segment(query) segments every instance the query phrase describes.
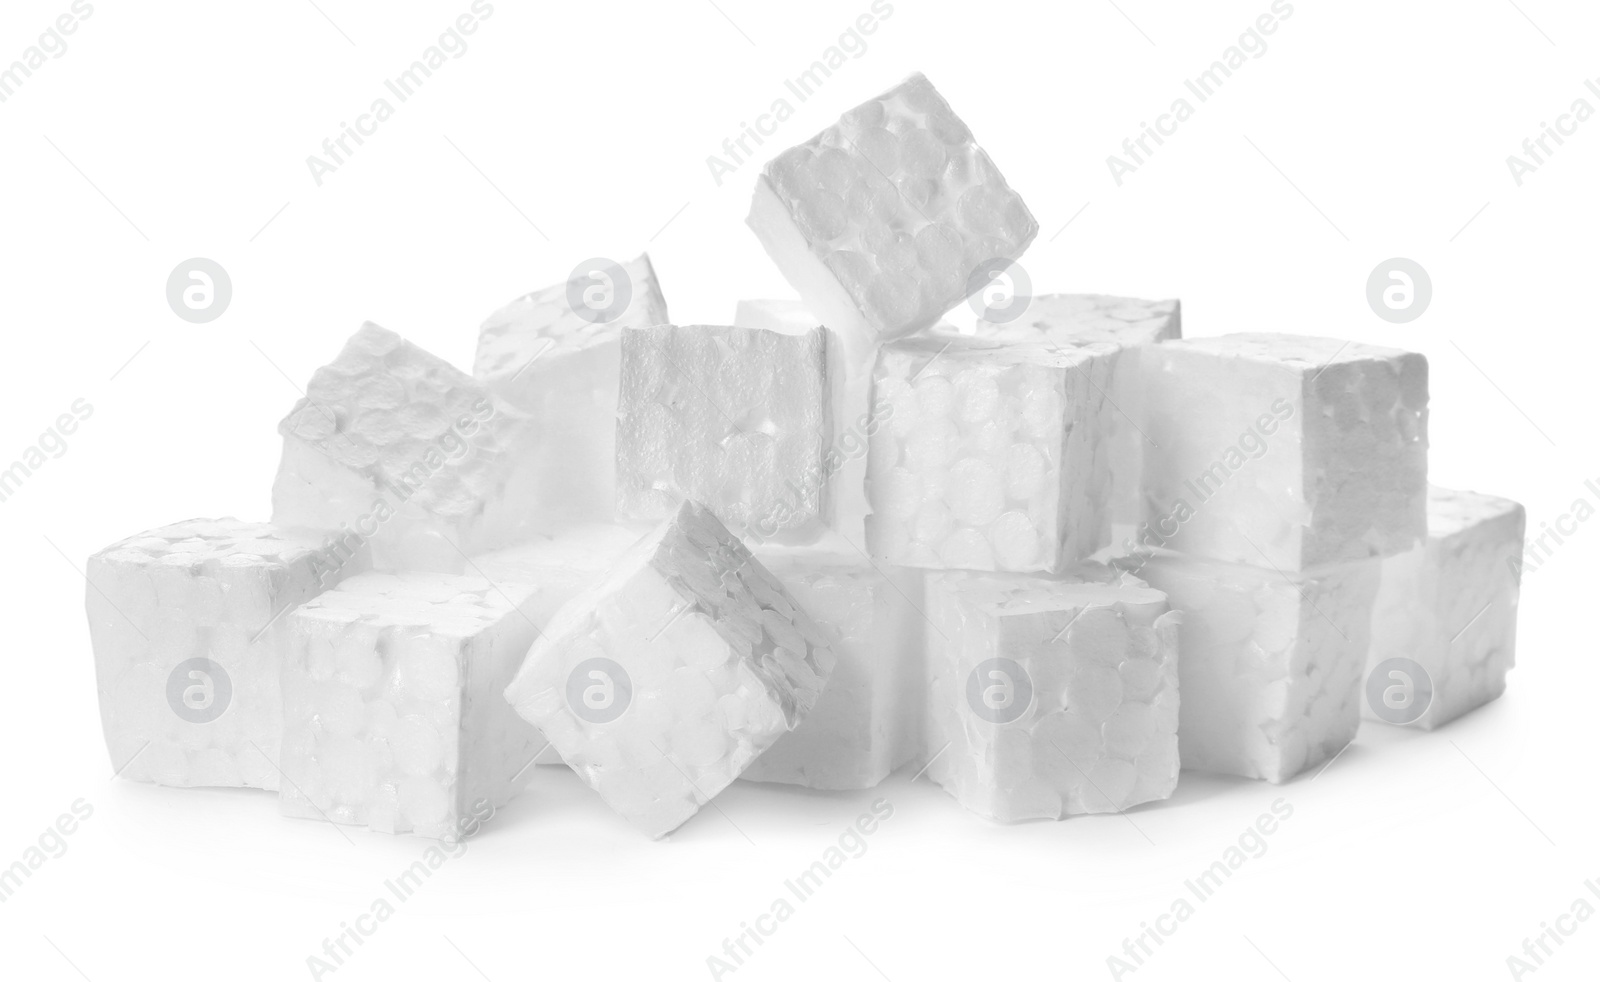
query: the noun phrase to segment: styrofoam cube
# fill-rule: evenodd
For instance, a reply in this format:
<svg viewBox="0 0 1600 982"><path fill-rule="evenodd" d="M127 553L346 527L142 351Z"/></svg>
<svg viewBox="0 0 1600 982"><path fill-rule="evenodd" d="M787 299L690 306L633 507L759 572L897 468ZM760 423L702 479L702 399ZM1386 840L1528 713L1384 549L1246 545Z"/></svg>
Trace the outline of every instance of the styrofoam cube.
<svg viewBox="0 0 1600 982"><path fill-rule="evenodd" d="M279 679L287 639L286 614L328 586L361 569L362 556L345 553L325 536L287 532L270 525L224 518L189 520L130 537L92 556L87 563L87 605L103 728L113 766L123 777L165 785L277 788L282 709Z"/></svg>
<svg viewBox="0 0 1600 982"><path fill-rule="evenodd" d="M1363 716L1430 730L1502 695L1508 670L1514 665L1516 623L1526 516L1521 504L1502 498L1429 486L1428 537L1424 545L1384 560L1372 622L1372 640L1367 663ZM1412 664L1390 665L1391 659L1404 659ZM1405 678L1388 675L1398 669Z"/></svg>
<svg viewBox="0 0 1600 982"><path fill-rule="evenodd" d="M526 782L533 758L546 743L536 730L510 711L500 696L539 631L532 616L542 587L443 573L355 575L290 614L290 644L283 677L284 721L280 810L291 817L317 818L394 834L408 832L438 838L457 836L471 815L507 802Z"/></svg>
<svg viewBox="0 0 1600 982"><path fill-rule="evenodd" d="M1096 564L1085 564L1061 579L1011 574L936 573L928 576L926 773L970 810L1004 822L1116 811L1170 796L1178 779L1179 673L1176 618L1162 593L1135 579Z"/></svg>
<svg viewBox="0 0 1600 982"><path fill-rule="evenodd" d="M838 660L815 707L795 730L782 736L741 775L744 780L791 784L822 790L850 790L874 787L914 756L920 747L921 661L925 619L922 613L923 574L918 570L874 566L859 552L831 540L814 547L757 549L756 555L825 633Z"/></svg>
<svg viewBox="0 0 1600 982"><path fill-rule="evenodd" d="M894 88L844 114L838 122L806 142L781 153L764 167L747 221L787 280L817 317L844 337L854 363L867 365L874 345L927 327L983 285L980 268L990 260L1014 260L1037 234L1038 224L960 119L923 75L916 73Z"/></svg>
<svg viewBox="0 0 1600 982"><path fill-rule="evenodd" d="M894 564L927 568L1059 572L1106 545L1110 537L1109 406L1106 399L1116 349L1108 345L1052 349L1029 345L998 345L973 339L916 338L885 344L878 359L874 396L890 409L872 439L868 472L868 539L873 555Z"/></svg>
<svg viewBox="0 0 1600 982"><path fill-rule="evenodd" d="M825 326L803 301L782 299L753 299L737 301L733 325L740 328L773 330L788 333L798 333Z"/></svg>
<svg viewBox="0 0 1600 982"><path fill-rule="evenodd" d="M1183 696L1179 735L1183 768L1281 782L1332 757L1354 738L1360 722L1361 679L1370 635L1369 624L1377 588L1379 560L1366 560L1297 573L1197 560L1177 554L1156 553L1120 561L1167 595L1174 610L1180 611L1180 685Z"/></svg>
<svg viewBox="0 0 1600 982"><path fill-rule="evenodd" d="M1297 570L1403 551L1418 543L1426 532L1427 361L1419 354L1331 339L1269 334L1241 334L1164 342L1154 347L1146 386L1149 446L1144 463L1144 519L1140 542L1208 559Z"/></svg>
<svg viewBox="0 0 1600 982"><path fill-rule="evenodd" d="M536 642L505 696L521 716L539 727L567 763L623 817L650 836L659 837L678 827L743 772L755 757L801 723L814 706L836 659L822 630L708 508L687 502L624 555L603 580L567 604Z"/></svg>
<svg viewBox="0 0 1600 982"><path fill-rule="evenodd" d="M466 555L504 544L529 528L539 510L529 487L534 463L528 451L532 428L527 415L493 396L484 385L390 331L368 322L351 337L335 360L315 372L303 397L279 426L285 445L272 492L274 524L335 531L347 542L369 545L375 568L458 571Z"/></svg>
<svg viewBox="0 0 1600 982"><path fill-rule="evenodd" d="M1140 479L1144 455L1149 446L1144 419L1144 361L1149 345L1181 337L1181 303L1174 299L1153 301L1089 293L1033 296L1021 316L999 323L978 319L973 336L989 341L1016 344L1037 343L1058 348L1108 344L1117 349L1107 397L1112 407L1109 429L1113 511L1113 542L1122 542L1131 537L1142 518ZM930 333L945 337L970 336L945 323L930 328Z"/></svg>
<svg viewBox="0 0 1600 982"><path fill-rule="evenodd" d="M473 375L498 395L532 415L538 430L533 452L540 526L548 530L572 522L610 520L615 504L615 448L622 332L628 328L668 323L668 310L647 254L608 270L602 270L522 296L491 315L480 329Z"/></svg>
<svg viewBox="0 0 1600 982"><path fill-rule="evenodd" d="M622 337L622 386L617 423L617 511L625 519L654 521L673 514L684 500L702 501L725 523L742 535L793 541L815 539L825 527L827 484L824 457L829 445L830 384L825 333L818 328L796 333L728 327L660 325L627 330Z"/></svg>

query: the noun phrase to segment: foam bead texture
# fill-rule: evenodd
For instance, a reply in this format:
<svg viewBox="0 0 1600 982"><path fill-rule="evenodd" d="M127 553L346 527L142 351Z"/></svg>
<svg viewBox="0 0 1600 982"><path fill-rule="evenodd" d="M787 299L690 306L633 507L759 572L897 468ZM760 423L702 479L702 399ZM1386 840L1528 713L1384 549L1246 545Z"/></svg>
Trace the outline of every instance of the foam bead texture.
<svg viewBox="0 0 1600 982"><path fill-rule="evenodd" d="M284 614L358 566L318 536L288 533L269 525L226 519L185 521L128 538L89 558L87 604L103 727L113 767L125 778L178 787L249 787L277 790L282 708L279 679L286 640ZM176 670L191 659L207 659L215 667L197 666L198 676ZM187 707L200 717L221 713L206 722L180 716L178 706Z"/></svg>
<svg viewBox="0 0 1600 982"><path fill-rule="evenodd" d="M824 632L707 508L689 501L628 552L604 580L566 605L534 645L506 696L520 715L540 728L564 760L615 810L644 833L658 838L682 824L744 771L753 759L804 720L816 703L836 659ZM592 704L588 681L598 669L605 677Z"/></svg>
<svg viewBox="0 0 1600 982"><path fill-rule="evenodd" d="M1400 552L1420 542L1426 530L1427 362L1420 354L1323 338L1262 334L1243 334L1166 342L1151 349L1153 368L1146 387L1149 436L1157 449L1148 449L1143 468L1146 525L1171 525L1182 501L1193 514L1179 517L1176 530L1158 545L1201 558L1297 570ZM1276 406L1288 407L1271 425L1258 422Z"/></svg>
<svg viewBox="0 0 1600 982"><path fill-rule="evenodd" d="M1369 624L1378 582L1379 561L1369 560L1295 574L1241 565L1198 561L1178 555L1158 554L1122 561L1137 566L1138 575L1166 593L1174 609L1182 612L1180 676L1183 705L1180 722L1180 751L1185 769L1282 782L1333 757L1354 738L1359 724L1362 675L1370 636Z"/></svg>
<svg viewBox="0 0 1600 982"><path fill-rule="evenodd" d="M467 553L481 550L511 529L528 506L515 489L516 473L530 433L527 416L495 399L484 385L392 332L369 322L355 333L334 361L314 372L305 395L279 426L286 448L273 489L274 522L289 527L351 530L376 513L381 499L394 517L379 520L380 534L374 537L374 559L380 566L403 568L413 561L401 544L408 536L435 540L431 551L455 562L461 553L436 539L442 536Z"/></svg>
<svg viewBox="0 0 1600 982"><path fill-rule="evenodd" d="M878 340L901 336L931 324L976 289L971 276L985 260L1018 258L1038 232L1038 224L963 123L925 77L916 73L894 88L844 114L837 123L811 139L776 156L762 171L811 249L852 300Z"/></svg>
<svg viewBox="0 0 1600 982"><path fill-rule="evenodd" d="M1503 498L1430 486L1428 501L1428 541L1411 551L1383 559L1380 586L1374 607L1368 675L1389 658L1407 658L1422 665L1431 684L1431 702L1412 725L1428 731L1499 697L1505 691L1506 675L1515 662L1516 620L1520 588L1519 564L1523 553L1526 518L1524 506ZM1366 698L1362 699L1363 717L1377 719Z"/></svg>
<svg viewBox="0 0 1600 982"><path fill-rule="evenodd" d="M874 399L888 406L886 420L871 437L867 487L873 513L867 521L872 554L893 564L938 569L1059 571L1104 547L1110 536L1109 406L1105 402L1116 349L1108 345L1056 350L964 340L908 339L883 346L876 369Z"/></svg>
<svg viewBox="0 0 1600 982"><path fill-rule="evenodd" d="M285 718L280 809L286 815L360 826L387 833L410 832L436 838L458 836L469 816L507 801L526 780L528 765L546 742L506 706L500 695L537 632L526 610L535 588L450 574L357 575L290 615L291 643L284 673Z"/></svg>
<svg viewBox="0 0 1600 982"><path fill-rule="evenodd" d="M824 528L824 458L830 435L826 333L819 328L797 334L729 327L663 325L627 331L622 340L622 390L617 421L617 509L624 518L655 521L672 514L685 499L703 502L729 527L757 538L813 539Z"/></svg>
<svg viewBox="0 0 1600 982"><path fill-rule="evenodd" d="M1170 796L1177 782L1179 697L1177 620L1162 594L1134 578L1088 563L1061 580L1009 574L938 573L928 575L927 612L932 622L928 635L927 773L971 811L1004 822L1118 811ZM993 658L1009 661L1010 689L992 688L1005 682L982 667ZM974 694L984 706L1000 707L1016 717L1003 721L978 715Z"/></svg>

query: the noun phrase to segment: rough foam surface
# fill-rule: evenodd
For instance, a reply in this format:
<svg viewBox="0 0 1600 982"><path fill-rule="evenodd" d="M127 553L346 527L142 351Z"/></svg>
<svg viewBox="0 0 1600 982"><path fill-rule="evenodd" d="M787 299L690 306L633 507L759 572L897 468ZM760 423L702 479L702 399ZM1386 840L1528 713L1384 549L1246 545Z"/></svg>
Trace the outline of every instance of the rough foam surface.
<svg viewBox="0 0 1600 982"><path fill-rule="evenodd" d="M1431 684L1431 701L1412 725L1429 730L1499 697L1504 691L1507 671L1514 665L1516 621L1520 589L1518 566L1524 549L1525 509L1517 502L1477 493L1430 487L1428 499L1429 536L1423 546L1383 560L1380 587L1374 608L1368 676L1389 658L1407 658L1422 666ZM1366 697L1361 704L1365 718L1378 719Z"/></svg>
<svg viewBox="0 0 1600 982"><path fill-rule="evenodd" d="M973 336L993 342L1017 344L1036 343L1051 347L1110 345L1117 349L1107 397L1112 406L1110 429L1114 539L1119 542L1129 537L1141 520L1140 479L1143 457L1149 446L1143 414L1143 364L1147 346L1181 337L1181 304L1175 299L1155 301L1091 294L1033 296L1022 316L999 324L979 319ZM942 337L969 337L951 325L939 324L929 332Z"/></svg>
<svg viewBox="0 0 1600 982"><path fill-rule="evenodd" d="M540 728L567 763L623 817L654 838L676 829L743 772L754 758L800 724L815 705L835 661L825 633L706 507L687 501L669 519L625 553L605 579L566 605L533 647L505 696L520 715Z"/></svg>
<svg viewBox="0 0 1600 982"><path fill-rule="evenodd" d="M287 816L323 819L389 833L411 832L437 838L461 836L464 822L508 801L526 781L531 763L546 741L507 707L500 695L538 632L529 614L541 588L443 573L356 575L289 615L290 645L284 672L284 727L280 808Z"/></svg>
<svg viewBox="0 0 1600 982"><path fill-rule="evenodd" d="M287 641L285 614L343 576L360 570L360 558L341 555L324 537L286 532L271 525L226 518L190 520L135 535L89 558L87 604L103 727L112 764L124 778L178 787L211 786L277 789L282 712L279 677Z"/></svg>
<svg viewBox="0 0 1600 982"><path fill-rule="evenodd" d="M1180 683L1183 699L1180 723L1180 748L1184 768L1281 782L1334 756L1354 738L1360 721L1359 699L1379 563L1373 559L1297 574L1241 565L1206 562L1168 553L1121 560L1168 597L1173 608L1182 613L1180 637Z"/></svg>
<svg viewBox="0 0 1600 982"><path fill-rule="evenodd" d="M279 426L285 448L272 492L274 524L337 531L346 539L370 544L374 566L384 569L460 570L462 556L504 543L528 527L537 511L528 483L530 423L526 415L498 400L481 383L393 333L369 322L356 332L333 362L315 371L305 395Z"/></svg>
<svg viewBox="0 0 1600 982"><path fill-rule="evenodd" d="M851 110L817 136L776 156L762 171L748 222L784 275L819 319L842 333L862 362L876 343L926 328L982 285L973 275L986 260L1018 258L1037 233L1038 224L969 131L924 76L915 74L891 90Z"/></svg>
<svg viewBox="0 0 1600 982"><path fill-rule="evenodd" d="M1159 546L1203 558L1296 570L1403 551L1418 543L1426 532L1427 362L1423 355L1331 339L1267 334L1240 334L1166 342L1154 347L1147 389L1148 434L1158 449L1146 453L1144 477L1144 528L1157 532Z"/></svg>
<svg viewBox="0 0 1600 982"><path fill-rule="evenodd" d="M831 433L826 334L819 328L797 334L729 327L663 325L626 331L622 341L622 387L617 424L617 510L625 519L656 520L671 515L684 500L703 501L724 523L742 535L803 541L815 538L825 526L825 457Z"/></svg>
<svg viewBox="0 0 1600 982"><path fill-rule="evenodd" d="M1059 571L1103 548L1110 536L1109 407L1105 401L1116 349L1108 345L1053 349L1029 345L997 345L973 339L917 338L894 342L881 349L873 397L888 406L886 420L872 437L868 471L869 543L873 555L896 565L969 570Z"/></svg>
<svg viewBox="0 0 1600 982"><path fill-rule="evenodd" d="M792 784L826 791L872 788L913 757L920 746L921 659L925 620L922 614L923 575L918 570L874 566L850 546L826 544L798 549L765 548L757 551L757 558L776 576L796 602L819 624L838 660L815 707L794 732L783 735L742 774L744 780Z"/></svg>
<svg viewBox="0 0 1600 982"><path fill-rule="evenodd" d="M548 287L515 300L490 316L480 329L473 375L498 395L532 415L538 430L534 448L540 526L550 529L569 522L610 520L615 500L615 418L618 404L622 332L628 328L668 323L668 310L647 254L620 265L622 277L585 278ZM582 310L573 307L572 293L577 292Z"/></svg>
<svg viewBox="0 0 1600 982"><path fill-rule="evenodd" d="M1121 811L1138 804L1169 797L1177 783L1179 703L1177 624L1164 596L1137 579L1087 563L1060 580L1009 574L939 573L928 576L927 611L929 616L926 756L928 775L974 812L1002 821Z"/></svg>

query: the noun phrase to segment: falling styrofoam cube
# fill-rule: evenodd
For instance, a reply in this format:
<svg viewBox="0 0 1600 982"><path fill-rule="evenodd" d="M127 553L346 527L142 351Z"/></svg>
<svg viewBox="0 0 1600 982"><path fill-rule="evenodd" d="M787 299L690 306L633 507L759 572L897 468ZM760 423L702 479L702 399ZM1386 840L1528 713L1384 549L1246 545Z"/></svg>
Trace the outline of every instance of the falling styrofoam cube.
<svg viewBox="0 0 1600 982"><path fill-rule="evenodd" d="M815 705L836 659L822 630L706 507L689 501L628 551L603 580L566 605L536 642L505 696L523 718L539 727L565 761L621 815L650 836L659 837L675 829L740 775L758 755L802 722Z"/></svg>
<svg viewBox="0 0 1600 982"><path fill-rule="evenodd" d="M484 385L393 333L369 322L356 332L333 362L315 371L305 394L279 426L285 445L272 492L275 525L336 531L346 540L369 546L375 568L458 571L466 555L501 545L527 530L539 511L529 488L534 463L528 451L532 428L527 415L493 396Z"/></svg>
<svg viewBox="0 0 1600 982"><path fill-rule="evenodd" d="M279 788L279 745L283 719L279 680L286 643L285 615L346 575L360 571L363 559L324 536L286 532L271 525L225 519L185 521L134 536L95 554L87 564L87 604L103 727L113 765L123 777L165 785Z"/></svg>
<svg viewBox="0 0 1600 982"><path fill-rule="evenodd" d="M894 88L844 114L837 123L806 142L781 153L764 167L747 221L787 280L821 321L844 336L853 364L867 366L875 344L928 327L986 282L982 273L987 263L1017 259L1036 235L1038 224L960 119L923 75L915 74Z"/></svg>
<svg viewBox="0 0 1600 982"><path fill-rule="evenodd" d="M284 721L280 810L291 817L314 818L391 833L411 832L440 839L463 834L462 823L508 801L526 781L534 758L546 743L534 728L515 715L500 696L539 632L532 618L542 587L443 573L413 573L355 575L289 614L290 641L283 677Z"/></svg>
<svg viewBox="0 0 1600 982"><path fill-rule="evenodd" d="M1429 487L1427 542L1383 561L1380 584L1374 610L1362 708L1364 717L1432 729L1498 697L1504 692L1506 675L1514 663L1516 623L1526 516L1524 508L1515 501L1469 492Z"/></svg>
<svg viewBox="0 0 1600 982"><path fill-rule="evenodd" d="M776 576L799 606L822 628L838 661L814 709L793 732L783 735L743 773L744 780L792 784L820 790L848 790L873 788L920 749L921 661L924 628L922 572L906 568L876 567L848 545L830 540L816 546L794 548L768 547L756 551L757 559Z"/></svg>
<svg viewBox="0 0 1600 982"><path fill-rule="evenodd" d="M1061 579L1012 574L937 573L928 575L926 773L971 810L1003 822L1115 811L1171 796L1178 778L1179 674L1177 620L1162 593L1137 579L1096 564L1085 564Z"/></svg>
<svg viewBox="0 0 1600 982"><path fill-rule="evenodd" d="M1355 737L1360 721L1360 692L1380 563L1374 559L1294 573L1244 565L1203 561L1176 554L1146 552L1118 561L1167 595L1174 610L1180 611L1180 685L1183 696L1179 735L1184 769L1263 779L1278 784L1333 757Z"/></svg>
<svg viewBox="0 0 1600 982"><path fill-rule="evenodd" d="M1110 537L1109 406L1105 400L1116 348L1106 345L1051 349L1030 345L994 344L973 339L921 338L893 342L880 350L873 397L885 403L885 419L872 438L868 472L869 542L873 555L896 565L949 569L1059 572L1106 545Z"/></svg>
<svg viewBox="0 0 1600 982"><path fill-rule="evenodd" d="M830 437L830 384L825 332L817 328L796 333L728 327L659 325L625 331L622 340L622 385L617 422L617 511L623 518L652 521L674 514L683 500L703 501L727 526L753 538L800 542L817 538L826 525L825 459Z"/></svg>
<svg viewBox="0 0 1600 982"><path fill-rule="evenodd" d="M1181 305L1176 299L1153 301L1104 295L1059 295L1032 296L1021 315L998 323L979 318L974 332L963 332L948 324L935 325L929 333L945 338L974 336L990 342L1013 344L1042 344L1049 347L1113 346L1116 350L1107 398L1111 405L1110 428L1114 542L1121 543L1133 536L1141 520L1140 478L1144 455L1150 448L1143 411L1144 361L1150 345L1181 337Z"/></svg>
<svg viewBox="0 0 1600 982"><path fill-rule="evenodd" d="M546 529L573 522L610 520L615 504L615 447L622 332L628 328L668 323L668 310L647 254L622 264L585 264L571 280L520 297L489 317L480 329L473 375L509 403L530 413L538 429L533 452L541 523Z"/></svg>
<svg viewBox="0 0 1600 982"><path fill-rule="evenodd" d="M1426 533L1427 361L1419 354L1331 339L1271 334L1240 334L1165 342L1153 347L1146 379L1148 447L1143 472L1144 518L1140 545L1173 550L1201 558L1295 571L1404 551L1419 542Z"/></svg>

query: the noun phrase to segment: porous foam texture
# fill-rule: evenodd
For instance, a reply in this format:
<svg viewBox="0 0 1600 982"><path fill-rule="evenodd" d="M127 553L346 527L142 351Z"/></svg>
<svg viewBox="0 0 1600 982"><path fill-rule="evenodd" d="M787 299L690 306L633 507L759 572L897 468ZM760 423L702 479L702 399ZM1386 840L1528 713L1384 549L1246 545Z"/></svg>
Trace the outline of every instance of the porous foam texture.
<svg viewBox="0 0 1600 982"><path fill-rule="evenodd" d="M276 791L283 714L279 678L287 642L286 614L344 576L361 570L362 558L341 553L325 536L287 532L271 525L226 518L189 520L132 536L92 556L87 563L87 606L103 729L113 767L124 778L171 786L251 787Z"/></svg>
<svg viewBox="0 0 1600 982"><path fill-rule="evenodd" d="M668 309L647 254L620 265L624 278L582 278L548 287L517 299L490 316L480 329L473 375L505 400L531 414L537 431L533 446L539 528L551 531L567 523L611 520L615 499L615 448L622 332L626 329L668 323Z"/></svg>
<svg viewBox="0 0 1600 982"><path fill-rule="evenodd" d="M974 339L915 338L883 346L875 377L874 399L886 407L885 419L871 438L867 484L872 513L867 522L871 554L894 564L927 568L1058 572L1105 546L1110 538L1109 406L1106 399L1116 348L1107 345L1051 349L1030 345L998 345Z"/></svg>
<svg viewBox="0 0 1600 982"><path fill-rule="evenodd" d="M1060 579L1011 574L938 573L928 575L927 774L971 811L1004 822L1121 811L1139 804L1170 797L1178 778L1179 683L1177 621L1162 593L1137 579L1096 564L1084 564Z"/></svg>
<svg viewBox="0 0 1600 982"><path fill-rule="evenodd" d="M1180 751L1184 769L1282 782L1333 757L1355 737L1360 720L1361 681L1370 635L1369 624L1378 582L1378 560L1368 560L1294 574L1244 565L1209 562L1169 553L1145 554L1121 561L1167 595L1173 608L1182 614L1180 636Z"/></svg>
<svg viewBox="0 0 1600 982"><path fill-rule="evenodd" d="M808 141L779 154L763 168L747 222L788 281L822 322L843 334L856 364L868 364L874 344L927 327L983 284L974 274L988 260L1015 260L1033 239L1039 226L966 127L923 75L914 74L896 87L844 114L838 122Z"/></svg>
<svg viewBox="0 0 1600 982"><path fill-rule="evenodd" d="M1427 361L1419 354L1331 339L1269 334L1239 334L1164 342L1150 349L1153 366L1146 383L1149 446L1144 461L1144 524L1139 531L1140 542L1202 558L1295 570L1405 551L1420 541L1426 532Z"/></svg>
<svg viewBox="0 0 1600 982"><path fill-rule="evenodd" d="M356 575L290 614L290 643L284 673L284 726L280 810L291 817L314 818L390 833L412 833L442 839L462 836L470 822L509 800L526 782L534 758L546 742L499 697L539 631L531 617L543 587L450 574L414 573Z"/></svg>
<svg viewBox="0 0 1600 982"><path fill-rule="evenodd" d="M734 531L760 539L803 541L816 538L825 527L825 457L831 432L829 375L825 333L819 328L796 334L730 327L661 325L625 331L622 342L622 389L617 420L617 511L624 518L654 521L673 514L683 500L701 501Z"/></svg>
<svg viewBox="0 0 1600 982"><path fill-rule="evenodd" d="M1372 641L1367 664L1368 679L1388 659L1407 658L1424 668L1431 691L1430 701L1411 725L1430 730L1499 697L1504 692L1507 672L1514 666L1516 624L1526 517L1523 505L1503 498L1430 486L1428 498L1428 536L1424 545L1384 560L1372 622ZM1366 696L1361 705L1365 719L1379 719ZM1413 681L1409 698L1417 697Z"/></svg>
<svg viewBox="0 0 1600 982"><path fill-rule="evenodd" d="M502 544L526 532L538 509L531 491L530 423L526 414L495 398L484 385L390 331L368 322L352 336L334 362L315 371L304 396L279 426L285 448L272 491L274 524L337 531L346 542L369 545L375 568L459 571L463 556Z"/></svg>
<svg viewBox="0 0 1600 982"><path fill-rule="evenodd" d="M624 818L651 837L660 837L678 827L721 791L780 736L796 728L813 709L836 659L824 632L708 508L687 502L624 555L605 578L566 605L533 647L505 696L523 718L538 726L564 760Z"/></svg>
<svg viewBox="0 0 1600 982"><path fill-rule="evenodd" d="M1109 428L1114 538L1118 543L1131 536L1141 519L1140 478L1144 453L1151 448L1144 430L1143 367L1147 346L1181 337L1181 305L1177 299L1154 301L1097 294L1058 294L1032 297L1022 316L999 324L979 318L974 337L998 343L1038 343L1055 348L1107 344L1117 348L1107 397L1112 405ZM967 337L955 327L940 323L929 332L944 337Z"/></svg>
<svg viewBox="0 0 1600 982"><path fill-rule="evenodd" d="M922 613L923 574L918 570L872 566L861 553L831 539L813 547L794 548L768 547L756 550L757 559L775 575L798 604L822 628L838 661L814 709L793 732L783 735L743 773L744 780L791 784L821 790L853 790L874 787L920 749L921 659L925 620Z"/></svg>

